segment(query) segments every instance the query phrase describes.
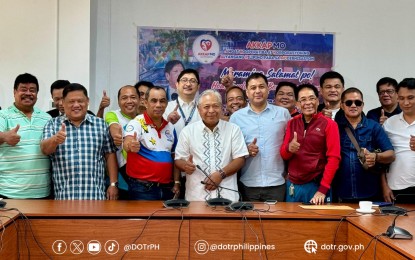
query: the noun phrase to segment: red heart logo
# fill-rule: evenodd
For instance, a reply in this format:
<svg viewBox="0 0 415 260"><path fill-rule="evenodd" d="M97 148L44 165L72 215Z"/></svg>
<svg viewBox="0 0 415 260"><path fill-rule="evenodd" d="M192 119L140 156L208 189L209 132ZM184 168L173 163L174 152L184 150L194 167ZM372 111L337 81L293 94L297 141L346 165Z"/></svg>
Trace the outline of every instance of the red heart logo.
<svg viewBox="0 0 415 260"><path fill-rule="evenodd" d="M202 39L200 42L200 46L204 51L208 51L212 46L212 44L211 40Z"/></svg>

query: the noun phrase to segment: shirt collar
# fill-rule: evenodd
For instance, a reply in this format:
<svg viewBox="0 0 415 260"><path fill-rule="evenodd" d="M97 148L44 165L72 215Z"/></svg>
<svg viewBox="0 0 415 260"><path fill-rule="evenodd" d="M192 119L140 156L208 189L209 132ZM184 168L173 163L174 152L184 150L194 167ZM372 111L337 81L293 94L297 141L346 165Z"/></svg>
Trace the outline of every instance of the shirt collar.
<svg viewBox="0 0 415 260"><path fill-rule="evenodd" d="M157 127L154 123L150 117L147 112L144 112L144 116L145 124L150 126L155 129L160 130L164 128L168 123L168 121L166 121L163 117L162 119L162 123L160 127L161 128L157 128Z"/></svg>
<svg viewBox="0 0 415 260"><path fill-rule="evenodd" d="M84 122L93 123L92 117L93 116L87 113L84 118L80 124L81 126ZM64 121L68 121L70 124L71 122L67 116L66 115L65 113L63 116L62 114L63 120Z"/></svg>
<svg viewBox="0 0 415 260"><path fill-rule="evenodd" d="M251 108L251 104L249 102L247 106L248 107L248 111L251 111L252 113L259 114L263 113L265 111L270 109L270 107L269 109L270 105L267 101L267 104L265 108L260 112L256 112Z"/></svg>
<svg viewBox="0 0 415 260"><path fill-rule="evenodd" d="M219 131L222 127L222 126L224 123L225 122L221 119L220 118L218 123L213 130L214 131L212 131L205 125L204 125L203 121L204 120L201 120L204 126L204 129L204 130L214 132L215 132Z"/></svg>
<svg viewBox="0 0 415 260"><path fill-rule="evenodd" d="M181 107L185 106L184 105L192 107L192 106L196 104L196 102L195 98L188 104L184 102L184 101L179 95L178 99L177 99Z"/></svg>
<svg viewBox="0 0 415 260"><path fill-rule="evenodd" d="M14 103L13 102L12 106L11 106L14 111L14 112L19 113L25 114L23 112L16 107ZM32 114L37 113L38 113L41 111L35 107L33 107L33 111Z"/></svg>

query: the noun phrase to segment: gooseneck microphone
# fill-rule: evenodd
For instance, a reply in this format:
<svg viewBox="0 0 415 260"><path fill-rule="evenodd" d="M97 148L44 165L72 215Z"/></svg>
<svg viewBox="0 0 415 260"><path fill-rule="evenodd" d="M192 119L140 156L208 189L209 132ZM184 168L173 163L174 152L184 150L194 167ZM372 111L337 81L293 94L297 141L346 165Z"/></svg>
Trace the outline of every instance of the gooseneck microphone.
<svg viewBox="0 0 415 260"><path fill-rule="evenodd" d="M207 205L210 206L227 206L231 204L233 202L230 200L222 197L220 193L220 189L225 188L218 185L217 185L203 169L198 165L195 166L211 181L216 188L217 190L217 198L213 198L206 200ZM205 182L201 181L202 184L206 184ZM238 193L239 195L239 192Z"/></svg>
<svg viewBox="0 0 415 260"><path fill-rule="evenodd" d="M255 209L252 203L248 202L242 202L241 199L242 197L240 192L236 190L224 187L216 184L204 170L198 165L195 166L212 182L217 189L218 193L218 198L213 198L205 201L210 206L227 206L226 208L229 210L234 211L251 210ZM220 197L220 193L219 188L237 192L239 196L239 198L238 202L236 202L232 203L230 200ZM203 181L201 181L201 184L207 184ZM228 204L223 204L226 203Z"/></svg>
<svg viewBox="0 0 415 260"><path fill-rule="evenodd" d="M410 233L406 230L402 228L395 226L395 223L398 216L401 216L399 215L400 214L396 215L391 226L389 226L386 232L386 234L389 238L394 239L412 239L413 237L411 233Z"/></svg>

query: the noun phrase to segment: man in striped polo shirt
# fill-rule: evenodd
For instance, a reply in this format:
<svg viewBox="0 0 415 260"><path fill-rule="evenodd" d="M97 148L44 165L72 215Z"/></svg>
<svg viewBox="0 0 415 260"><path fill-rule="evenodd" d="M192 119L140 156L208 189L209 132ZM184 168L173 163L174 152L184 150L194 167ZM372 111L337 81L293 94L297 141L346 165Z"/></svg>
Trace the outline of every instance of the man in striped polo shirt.
<svg viewBox="0 0 415 260"><path fill-rule="evenodd" d="M40 144L44 126L51 117L46 113L34 107L38 97L39 87L37 78L30 74L26 73L18 76L15 81L14 88L14 95L15 101L13 105L4 110L0 110L0 197L7 198L23 199L32 198L44 198L49 196L50 192L50 165L49 158L41 153Z"/></svg>

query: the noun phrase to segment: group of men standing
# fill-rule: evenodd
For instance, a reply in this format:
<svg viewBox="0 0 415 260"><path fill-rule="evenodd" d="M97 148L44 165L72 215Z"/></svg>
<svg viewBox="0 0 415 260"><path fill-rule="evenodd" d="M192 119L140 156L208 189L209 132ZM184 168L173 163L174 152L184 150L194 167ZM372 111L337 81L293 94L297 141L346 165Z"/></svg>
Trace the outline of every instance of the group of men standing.
<svg viewBox="0 0 415 260"><path fill-rule="evenodd" d="M165 89L145 82L124 86L118 92L119 109L107 113L104 120L88 113L89 96L82 85L67 82L62 90L51 90L52 97L59 91L57 102L60 116L53 118L34 107L39 89L37 79L28 73L17 76L14 88L15 104L0 113L0 196L8 198L47 198L51 195L50 165L55 199L112 199L125 198L143 200L167 200L180 194L189 200L201 201L222 196L231 200L259 201L272 200L321 204L329 199L350 202L366 199L391 201L399 194L415 193L414 159L415 143L415 79L406 79L399 83L390 78L382 78L376 87L382 107L369 111L367 118L363 112L363 93L357 88L344 89L344 79L338 72L330 71L320 77L320 89L324 102L319 106L319 90L312 84L295 85L289 82L282 82L277 86L274 105L267 102L269 94L268 81L263 74L253 73L246 80L246 91L232 85L232 73L224 78L227 88L225 98L228 115L222 115L222 97L216 90L206 90L199 95L200 81L198 71L184 68L176 79L177 99L170 101ZM109 100L103 98L102 111Z"/></svg>

